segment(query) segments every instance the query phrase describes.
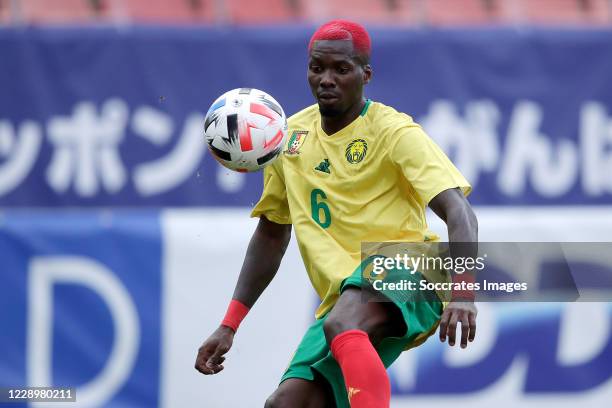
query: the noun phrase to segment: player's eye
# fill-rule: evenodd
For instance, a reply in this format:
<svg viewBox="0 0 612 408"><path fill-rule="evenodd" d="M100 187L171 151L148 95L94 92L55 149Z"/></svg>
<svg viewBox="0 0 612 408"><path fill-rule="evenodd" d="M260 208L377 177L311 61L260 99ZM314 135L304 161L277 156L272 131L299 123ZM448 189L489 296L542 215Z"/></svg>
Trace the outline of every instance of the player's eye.
<svg viewBox="0 0 612 408"><path fill-rule="evenodd" d="M338 71L341 74L345 74L349 73L350 69L347 67L340 67L339 66Z"/></svg>
<svg viewBox="0 0 612 408"><path fill-rule="evenodd" d="M315 65L311 65L310 68L310 70L314 73L318 73L322 72L322 68L319 66Z"/></svg>

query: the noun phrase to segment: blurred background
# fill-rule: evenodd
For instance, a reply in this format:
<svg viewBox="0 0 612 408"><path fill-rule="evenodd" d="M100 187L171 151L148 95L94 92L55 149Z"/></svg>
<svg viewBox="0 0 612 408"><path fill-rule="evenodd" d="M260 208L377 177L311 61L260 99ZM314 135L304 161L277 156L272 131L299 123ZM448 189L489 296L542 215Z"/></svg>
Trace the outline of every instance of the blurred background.
<svg viewBox="0 0 612 408"><path fill-rule="evenodd" d="M611 20L610 0L263 0L250 2L242 0L1 0L0 5L0 22L12 24L32 23L37 24L145 23L166 24L290 24L302 22L318 22L332 18L341 17L361 20L365 22L403 27L408 26L497 24L524 25L532 24L563 25L609 25Z"/></svg>
<svg viewBox="0 0 612 408"><path fill-rule="evenodd" d="M206 378L192 369L198 346L218 325L231 296L246 247L257 222L247 216L262 190L261 174L238 174L221 168L204 147L203 116L214 99L229 89L252 86L272 94L290 115L313 103L306 81L307 42L318 24L332 18L350 18L365 24L372 36L374 78L366 89L367 96L412 115L444 149L475 187L470 200L479 216L481 241L612 241L612 1L599 0L0 0L0 386L77 386L77 402L66 407L258 407L273 390L311 320L317 303L293 240L277 276L240 328L222 374ZM608 407L612 398L612 308L609 303L481 303L477 339L466 351L444 347L435 339L403 355L390 370L394 407L437 407L468 403L475 407ZM430 215L430 228L445 236L445 224Z"/></svg>

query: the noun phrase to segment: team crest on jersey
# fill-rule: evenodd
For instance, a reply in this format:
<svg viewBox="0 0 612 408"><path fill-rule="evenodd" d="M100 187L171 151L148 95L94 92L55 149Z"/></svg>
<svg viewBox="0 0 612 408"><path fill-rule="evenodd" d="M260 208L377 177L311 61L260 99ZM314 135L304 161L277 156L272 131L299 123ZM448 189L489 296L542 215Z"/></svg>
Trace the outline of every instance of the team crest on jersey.
<svg viewBox="0 0 612 408"><path fill-rule="evenodd" d="M300 130L294 130L291 135L287 146L287 150L284 151L284 153L290 155L299 154L299 149L303 144L308 133L308 131Z"/></svg>
<svg viewBox="0 0 612 408"><path fill-rule="evenodd" d="M363 139L355 139L348 145L345 151L345 155L348 162L352 164L360 163L365 158L367 151L367 142Z"/></svg>

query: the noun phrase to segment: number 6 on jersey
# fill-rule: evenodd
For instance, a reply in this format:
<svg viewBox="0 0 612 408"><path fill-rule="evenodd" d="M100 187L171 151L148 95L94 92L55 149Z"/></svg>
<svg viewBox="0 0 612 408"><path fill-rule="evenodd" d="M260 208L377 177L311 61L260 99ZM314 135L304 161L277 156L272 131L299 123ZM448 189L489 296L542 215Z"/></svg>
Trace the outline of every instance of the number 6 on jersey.
<svg viewBox="0 0 612 408"><path fill-rule="evenodd" d="M326 193L319 189L313 189L311 193L311 207L312 217L316 223L320 226L325 229L330 226L332 221L331 216L330 210L327 204L323 200L327 199ZM322 211L323 213L323 221L320 217ZM319 196L322 199L319 202Z"/></svg>

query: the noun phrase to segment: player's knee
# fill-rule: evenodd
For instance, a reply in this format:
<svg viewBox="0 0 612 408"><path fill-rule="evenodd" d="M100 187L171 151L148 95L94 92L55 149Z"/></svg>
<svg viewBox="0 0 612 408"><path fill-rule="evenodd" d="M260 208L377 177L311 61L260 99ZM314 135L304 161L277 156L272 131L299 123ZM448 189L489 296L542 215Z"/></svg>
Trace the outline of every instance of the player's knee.
<svg viewBox="0 0 612 408"><path fill-rule="evenodd" d="M349 319L341 319L334 316L330 315L324 323L323 328L324 334L329 345L335 336L348 330L361 329L359 325Z"/></svg>
<svg viewBox="0 0 612 408"><path fill-rule="evenodd" d="M288 393L280 389L269 396L265 402L264 408L295 408L294 401L290 400Z"/></svg>
<svg viewBox="0 0 612 408"><path fill-rule="evenodd" d="M271 394L266 400L264 406L264 408L276 408L281 407L279 400L276 395L277 394Z"/></svg>
<svg viewBox="0 0 612 408"><path fill-rule="evenodd" d="M324 323L323 328L327 342L330 346L332 341L337 335L350 330L361 330L367 333L373 344L377 344L385 337L392 335L397 335L401 330L395 330L394 319L384 308L383 304L375 304L373 306L361 311L361 313L354 311L347 313L335 313L332 311Z"/></svg>

